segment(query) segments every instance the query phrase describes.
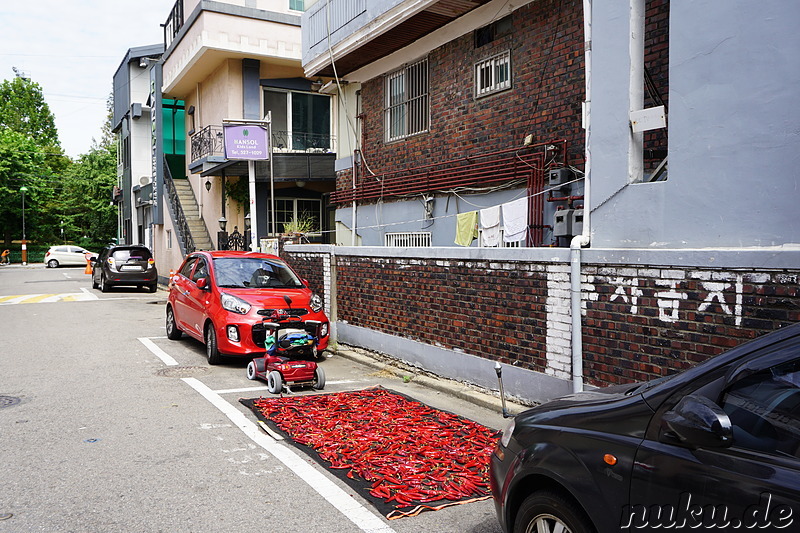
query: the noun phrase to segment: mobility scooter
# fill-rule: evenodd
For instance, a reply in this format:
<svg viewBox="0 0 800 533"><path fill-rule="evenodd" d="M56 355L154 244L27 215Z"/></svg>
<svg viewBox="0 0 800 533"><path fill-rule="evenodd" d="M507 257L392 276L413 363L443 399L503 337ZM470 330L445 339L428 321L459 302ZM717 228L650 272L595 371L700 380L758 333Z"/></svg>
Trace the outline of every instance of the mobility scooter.
<svg viewBox="0 0 800 533"><path fill-rule="evenodd" d="M315 361L319 354L317 348L319 327L322 323L318 321L300 321L286 310L275 310L270 317L266 317L262 323L265 330L265 347L267 351L264 356L255 358L247 365L247 377L251 380L261 379L267 382L267 388L270 393L277 394L283 391L290 392L290 386L309 386L316 390L325 389L325 375L323 369Z"/></svg>

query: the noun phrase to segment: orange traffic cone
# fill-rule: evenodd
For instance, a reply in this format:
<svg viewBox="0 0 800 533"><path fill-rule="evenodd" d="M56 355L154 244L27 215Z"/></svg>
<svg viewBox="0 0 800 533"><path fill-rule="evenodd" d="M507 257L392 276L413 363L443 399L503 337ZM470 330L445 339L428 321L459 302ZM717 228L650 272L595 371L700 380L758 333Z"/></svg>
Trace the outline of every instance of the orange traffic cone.
<svg viewBox="0 0 800 533"><path fill-rule="evenodd" d="M87 265L85 269L85 274L92 274L92 268L91 263L89 259L87 259Z"/></svg>

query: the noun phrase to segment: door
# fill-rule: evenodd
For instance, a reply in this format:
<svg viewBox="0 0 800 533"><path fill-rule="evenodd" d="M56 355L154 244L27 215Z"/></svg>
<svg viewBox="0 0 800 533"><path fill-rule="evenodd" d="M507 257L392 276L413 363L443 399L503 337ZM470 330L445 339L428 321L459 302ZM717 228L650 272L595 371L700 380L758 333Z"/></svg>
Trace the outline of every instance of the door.
<svg viewBox="0 0 800 533"><path fill-rule="evenodd" d="M184 263L178 272L173 278L172 297L174 318L180 329L193 336L197 336L197 333L192 323L192 312L188 298L190 285L192 286L191 275L198 258L195 256L190 256Z"/></svg>
<svg viewBox="0 0 800 533"><path fill-rule="evenodd" d="M205 289L201 289L197 284L198 280L204 278L208 279L208 266L204 257L198 257L193 270L186 285L185 300L186 304L185 313L185 318L191 330L195 332L199 339L203 339L204 332L203 327L207 311L207 301L209 297L209 291Z"/></svg>
<svg viewBox="0 0 800 533"><path fill-rule="evenodd" d="M661 419L665 413L657 414L652 424L658 424L661 437L656 440L646 439L637 453L631 487L631 505L622 513L620 526L632 530L653 529L735 531L749 530L768 531L789 531L800 526L800 342L794 340L773 348L761 357L752 358L690 393L713 400L729 418L733 437L730 447L691 447L670 442Z"/></svg>

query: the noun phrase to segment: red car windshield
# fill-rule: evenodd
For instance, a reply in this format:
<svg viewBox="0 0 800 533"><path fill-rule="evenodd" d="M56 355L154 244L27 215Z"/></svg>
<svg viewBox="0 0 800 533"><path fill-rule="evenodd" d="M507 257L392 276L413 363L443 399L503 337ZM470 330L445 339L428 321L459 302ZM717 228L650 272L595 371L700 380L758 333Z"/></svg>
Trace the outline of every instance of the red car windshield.
<svg viewBox="0 0 800 533"><path fill-rule="evenodd" d="M216 258L212 261L217 285L224 288L303 288L303 283L287 265L281 262L262 258L244 257L227 257L223 258Z"/></svg>

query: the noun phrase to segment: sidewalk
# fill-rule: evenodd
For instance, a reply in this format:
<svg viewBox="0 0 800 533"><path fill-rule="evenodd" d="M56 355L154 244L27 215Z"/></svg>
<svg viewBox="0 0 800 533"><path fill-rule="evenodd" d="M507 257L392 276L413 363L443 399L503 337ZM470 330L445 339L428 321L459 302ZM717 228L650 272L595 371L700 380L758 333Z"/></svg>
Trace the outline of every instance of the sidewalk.
<svg viewBox="0 0 800 533"><path fill-rule="evenodd" d="M377 358L366 350L351 346L341 344L336 347L335 354L366 366L372 367L378 370L390 373L401 379L409 379L418 384L473 404L499 413L502 412L502 403L498 392L490 391L477 386L436 376L418 368L403 363L388 356L381 356L384 360ZM506 409L511 415L515 415L531 407L506 399Z"/></svg>

